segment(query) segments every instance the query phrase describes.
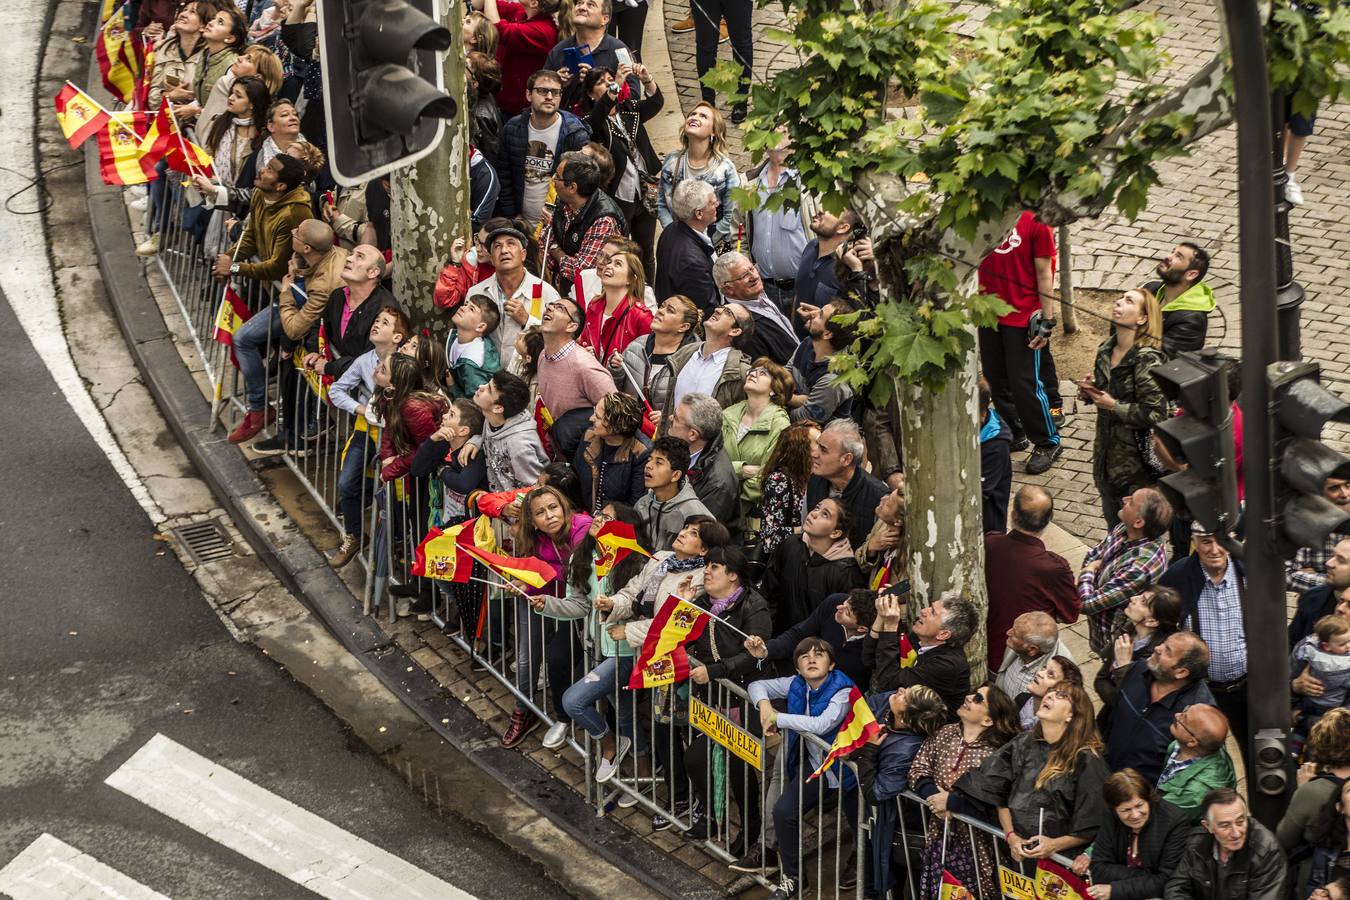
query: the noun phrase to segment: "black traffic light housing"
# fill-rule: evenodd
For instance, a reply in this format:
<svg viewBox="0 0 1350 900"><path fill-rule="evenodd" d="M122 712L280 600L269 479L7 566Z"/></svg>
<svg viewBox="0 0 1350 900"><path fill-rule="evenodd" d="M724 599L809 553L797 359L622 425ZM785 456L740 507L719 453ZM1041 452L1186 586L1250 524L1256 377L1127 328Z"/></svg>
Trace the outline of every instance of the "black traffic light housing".
<svg viewBox="0 0 1350 900"><path fill-rule="evenodd" d="M1277 519L1276 542L1282 555L1289 559L1301 547L1320 547L1332 533L1350 533L1350 514L1326 499L1321 492L1328 477L1350 480L1350 460L1321 442L1322 429L1327 422L1350 423L1350 404L1320 386L1320 366L1314 362L1278 362L1269 367L1273 443L1277 462L1274 472L1275 511Z"/></svg>
<svg viewBox="0 0 1350 900"><path fill-rule="evenodd" d="M320 0L318 19L330 170L339 184L354 185L413 162L435 149L444 132L444 119L453 119L458 113L456 101L444 93L438 53L449 49L457 36L434 19L434 0Z"/></svg>
<svg viewBox="0 0 1350 900"><path fill-rule="evenodd" d="M1187 468L1163 477L1159 485L1174 507L1186 509L1192 519L1212 533L1227 534L1235 529L1239 512L1231 403L1228 387L1228 372L1233 360L1207 348L1197 353L1184 353L1175 360L1154 368L1151 373L1166 396L1184 409L1184 414L1156 424L1153 430L1174 460L1187 463Z"/></svg>

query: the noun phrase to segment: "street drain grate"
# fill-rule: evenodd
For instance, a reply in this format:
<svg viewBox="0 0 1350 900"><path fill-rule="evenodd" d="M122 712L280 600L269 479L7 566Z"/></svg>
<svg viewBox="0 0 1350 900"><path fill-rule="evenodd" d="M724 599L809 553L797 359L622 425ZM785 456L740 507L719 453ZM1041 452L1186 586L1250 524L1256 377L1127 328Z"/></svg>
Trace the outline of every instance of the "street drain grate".
<svg viewBox="0 0 1350 900"><path fill-rule="evenodd" d="M196 563L201 564L234 556L235 552L233 543L219 522L215 520L208 520L182 526L172 529L171 533L188 552L190 556Z"/></svg>

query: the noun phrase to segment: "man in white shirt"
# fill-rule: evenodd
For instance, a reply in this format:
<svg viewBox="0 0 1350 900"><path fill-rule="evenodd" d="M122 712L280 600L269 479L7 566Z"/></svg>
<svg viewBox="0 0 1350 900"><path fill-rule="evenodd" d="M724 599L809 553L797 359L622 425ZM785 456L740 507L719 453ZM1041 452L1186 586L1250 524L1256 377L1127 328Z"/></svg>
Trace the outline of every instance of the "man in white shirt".
<svg viewBox="0 0 1350 900"><path fill-rule="evenodd" d="M702 343L685 345L669 357L667 363L674 375L671 391L661 408L663 414L669 414L686 394L697 393L712 395L724 409L744 399L744 382L751 361L744 349L754 337L754 324L751 314L740 303L729 303L715 308L704 324L705 339Z"/></svg>
<svg viewBox="0 0 1350 900"><path fill-rule="evenodd" d="M495 303L501 315L499 327L490 335L496 344L502 367L512 371L516 355L515 340L526 327L540 324L544 310L549 303L560 299L554 288L526 270L525 262L528 239L506 219L494 219L488 223L487 246L496 270L495 276L476 285L468 291L467 298L486 298Z"/></svg>

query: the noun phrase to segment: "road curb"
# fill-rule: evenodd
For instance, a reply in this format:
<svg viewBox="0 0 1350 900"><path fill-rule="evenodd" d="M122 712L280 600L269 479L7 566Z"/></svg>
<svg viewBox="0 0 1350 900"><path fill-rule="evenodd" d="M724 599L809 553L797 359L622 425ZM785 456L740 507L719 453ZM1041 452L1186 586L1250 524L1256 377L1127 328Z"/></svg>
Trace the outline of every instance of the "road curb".
<svg viewBox="0 0 1350 900"><path fill-rule="evenodd" d="M725 891L611 819L599 816L584 800L520 754L497 746L497 737L373 621L320 552L296 529L293 542L276 545L255 517L252 501L272 498L265 485L235 446L210 428L209 405L181 358L137 259L120 187L103 185L96 155L85 153L85 175L90 227L108 300L140 374L178 442L255 553L296 597L320 619L333 636L431 729L498 784L615 867L662 896L674 898L723 897ZM88 84L98 83L99 75L91 64Z"/></svg>

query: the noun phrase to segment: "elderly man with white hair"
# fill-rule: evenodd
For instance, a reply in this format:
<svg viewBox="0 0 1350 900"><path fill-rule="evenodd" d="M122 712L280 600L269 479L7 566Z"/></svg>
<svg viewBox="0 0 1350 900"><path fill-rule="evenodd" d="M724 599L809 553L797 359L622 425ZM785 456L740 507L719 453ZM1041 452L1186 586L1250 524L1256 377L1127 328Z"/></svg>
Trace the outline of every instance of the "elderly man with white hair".
<svg viewBox="0 0 1350 900"><path fill-rule="evenodd" d="M836 498L846 507L851 515L848 538L851 546L862 546L875 522L878 503L889 490L886 485L865 470L865 444L858 425L849 419L834 419L825 426L811 450L812 462L811 475L808 480L802 516L826 498Z"/></svg>
<svg viewBox="0 0 1350 900"><path fill-rule="evenodd" d="M996 686L1010 697L1016 697L1027 690L1029 684L1051 658L1060 655L1074 662L1074 656L1060 638L1058 624L1052 616L1042 611L1031 611L1019 615L1007 631L1006 651L996 674Z"/></svg>
<svg viewBox="0 0 1350 900"><path fill-rule="evenodd" d="M721 301L712 274L714 252L710 228L717 220L719 207L716 193L710 185L697 179L687 179L677 184L672 194L671 206L677 222L663 231L656 248L657 270L654 284L658 303L676 294L688 296L699 308L705 319Z"/></svg>
<svg viewBox="0 0 1350 900"><path fill-rule="evenodd" d="M729 251L720 255L713 264L712 275L725 301L739 303L751 313L755 322L754 335L746 350L751 359L766 357L781 365L788 365L799 344L789 319L768 296L758 267L745 255L737 251Z"/></svg>

